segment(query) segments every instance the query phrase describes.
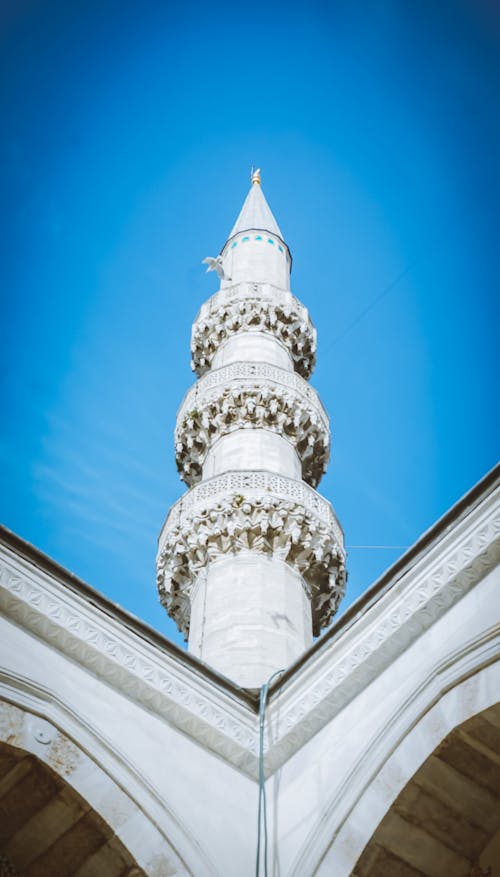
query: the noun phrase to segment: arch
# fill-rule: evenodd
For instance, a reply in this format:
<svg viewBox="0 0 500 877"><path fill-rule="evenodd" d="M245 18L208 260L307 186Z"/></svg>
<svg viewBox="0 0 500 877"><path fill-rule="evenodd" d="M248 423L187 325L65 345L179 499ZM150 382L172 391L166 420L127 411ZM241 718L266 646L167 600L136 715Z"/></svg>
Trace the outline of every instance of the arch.
<svg viewBox="0 0 500 877"><path fill-rule="evenodd" d="M126 876L167 877L174 874L185 877L193 877L199 867L199 873L210 874L212 870L196 849L189 850L190 839L182 837L182 829L164 807L160 819L151 802L142 778L135 776L128 765L116 766L116 756L100 741L90 736L88 728L79 728L77 720L54 701L50 702L32 686L3 676L0 688L0 745L20 752L23 758L33 758L47 771L46 776L54 775L54 784L74 794L73 804L78 800L84 802L85 807L93 812L102 832L116 846L123 849L138 870ZM170 841L171 836L181 840L192 855L195 864L190 868ZM83 745L79 737L86 741Z"/></svg>
<svg viewBox="0 0 500 877"><path fill-rule="evenodd" d="M472 717L497 704L500 687L500 665L493 663L469 669L467 677L460 674L461 662L456 659L454 684L448 678L448 688L432 698L432 686L428 686L425 704L421 704L419 717L415 720L407 704L407 727L398 744L393 746L383 759L379 757L377 770L370 763L371 752L367 751L361 761L361 770L365 769L366 778L363 789L353 806L340 817L339 809L329 815L330 841L326 849L313 851L310 841L307 851L315 865L307 871L319 877L335 874L341 877L352 875L356 864L379 825L401 792L436 749L455 729ZM476 654L477 660L482 653L480 647ZM300 874L295 866L293 874ZM300 858L304 862L304 850ZM338 829L334 828L336 818Z"/></svg>
<svg viewBox="0 0 500 877"><path fill-rule="evenodd" d="M384 725L375 726L342 782L322 804L319 817L301 847L290 869L290 877L301 877L305 875L347 877L352 874L354 866L374 832L400 792L426 759L452 730L472 716L497 703L500 686L500 662L496 662L498 647L495 629L473 637L456 651L443 656L405 701L399 703L395 712L384 716Z"/></svg>
<svg viewBox="0 0 500 877"><path fill-rule="evenodd" d="M390 873L419 877L439 877L443 874L490 874L492 866L500 866L500 704L496 704L467 720L452 731L425 761L400 793L379 825L355 865L352 877L382 877Z"/></svg>
<svg viewBox="0 0 500 877"><path fill-rule="evenodd" d="M5 742L0 742L0 842L2 850L0 874L25 875L32 876L47 874L63 877L108 874L118 877L145 877L145 873L119 839L110 826L62 776L73 769L79 756L68 739L59 734L51 739L47 724L34 723L33 729L36 740L48 749L48 758L43 760L26 750ZM2 716L4 729L8 723L11 729L20 723L19 711L11 706Z"/></svg>

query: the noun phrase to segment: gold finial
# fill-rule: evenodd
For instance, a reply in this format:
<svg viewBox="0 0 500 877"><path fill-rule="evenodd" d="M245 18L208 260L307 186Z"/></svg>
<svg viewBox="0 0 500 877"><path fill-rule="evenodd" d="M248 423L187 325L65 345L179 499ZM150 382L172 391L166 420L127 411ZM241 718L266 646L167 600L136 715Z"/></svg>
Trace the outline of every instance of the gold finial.
<svg viewBox="0 0 500 877"><path fill-rule="evenodd" d="M261 173L260 168L256 169L255 170L252 165L251 174L251 180L252 184L261 184Z"/></svg>

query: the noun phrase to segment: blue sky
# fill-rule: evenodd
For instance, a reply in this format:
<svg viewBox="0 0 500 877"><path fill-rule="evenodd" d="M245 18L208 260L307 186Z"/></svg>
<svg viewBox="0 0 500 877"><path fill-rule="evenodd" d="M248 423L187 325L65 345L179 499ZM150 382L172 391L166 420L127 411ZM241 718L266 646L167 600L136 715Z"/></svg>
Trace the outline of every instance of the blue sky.
<svg viewBox="0 0 500 877"><path fill-rule="evenodd" d="M215 275L206 275L200 259L221 249L247 193L251 163L262 167L264 191L294 256L292 290L309 308L319 336L318 364L312 379L330 415L333 432L332 460L319 489L332 502L347 534L350 576L344 609L402 553L401 548L358 548L353 546L408 546L496 462L498 455L498 363L500 15L492 2L315 2L279 5L60 2L9 0L0 11L0 140L2 321L1 326L1 518L6 525L117 602L180 643L176 630L156 601L154 560L157 534L168 509L182 491L173 459L174 414L193 379L189 364L190 327L200 304L217 289Z"/></svg>

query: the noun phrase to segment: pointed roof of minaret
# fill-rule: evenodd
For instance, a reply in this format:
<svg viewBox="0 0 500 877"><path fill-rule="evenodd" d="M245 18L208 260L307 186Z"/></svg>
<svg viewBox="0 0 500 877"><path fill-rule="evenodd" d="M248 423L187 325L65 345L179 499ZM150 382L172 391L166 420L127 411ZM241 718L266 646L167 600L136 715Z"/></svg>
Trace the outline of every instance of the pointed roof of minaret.
<svg viewBox="0 0 500 877"><path fill-rule="evenodd" d="M264 230L276 235L283 240L282 234L262 191L261 184L260 170L252 171L252 185L235 224L232 229L228 239L229 239L242 232L251 229Z"/></svg>

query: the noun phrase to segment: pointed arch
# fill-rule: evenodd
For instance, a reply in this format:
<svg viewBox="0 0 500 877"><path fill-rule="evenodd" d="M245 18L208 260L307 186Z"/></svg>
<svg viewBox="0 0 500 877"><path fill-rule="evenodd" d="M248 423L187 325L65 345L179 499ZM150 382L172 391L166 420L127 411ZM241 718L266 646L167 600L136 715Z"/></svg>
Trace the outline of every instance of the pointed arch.
<svg viewBox="0 0 500 877"><path fill-rule="evenodd" d="M338 877L349 877L375 831L399 795L426 760L454 729L470 718L497 704L500 687L500 663L496 660L495 641L488 636L465 645L461 653L449 657L401 709L399 715L387 717L386 723L367 744L343 785L326 804L321 818L302 846L290 871L291 877L303 877L307 874L322 877L334 874Z"/></svg>
<svg viewBox="0 0 500 877"><path fill-rule="evenodd" d="M14 762L25 761L24 768L29 774L30 767L41 776L46 776L55 790L65 789L77 813L78 807L92 814L89 819L106 843L119 849L132 870L122 877L167 877L174 874L178 877L197 877L201 875L214 875L213 867L204 855L195 839L187 835L173 814L168 811L164 801L155 800L154 792L130 765L124 764L106 742L100 739L63 705L25 680L16 680L3 674L0 678L0 743L6 753L14 753Z"/></svg>

